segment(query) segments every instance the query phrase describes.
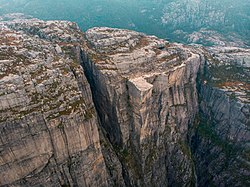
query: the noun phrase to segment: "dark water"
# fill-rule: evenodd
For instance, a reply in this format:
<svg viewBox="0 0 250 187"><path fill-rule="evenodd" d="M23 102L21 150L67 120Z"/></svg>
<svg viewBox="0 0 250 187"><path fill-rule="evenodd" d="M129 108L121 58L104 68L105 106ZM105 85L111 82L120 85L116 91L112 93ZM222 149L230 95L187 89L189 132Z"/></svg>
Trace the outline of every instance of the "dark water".
<svg viewBox="0 0 250 187"><path fill-rule="evenodd" d="M2 7L0 9L0 13L4 14L12 12L21 12L45 20L68 20L77 22L84 31L91 27L102 26L131 29L150 34L158 35L158 37L165 38L167 34L161 21L161 17L163 13L162 1L138 0L101 0L17 0L9 1L0 0Z"/></svg>
<svg viewBox="0 0 250 187"><path fill-rule="evenodd" d="M197 31L202 28L211 29L226 35L233 33L240 35L245 40L250 39L250 0L241 0L237 1L231 0L0 0L0 15L9 13L18 12L22 13L45 20L68 20L77 22L81 29L84 31L91 27L102 26L131 29L153 35L173 41L184 41L184 35L182 39L174 33L177 29L190 33ZM165 23L163 23L162 19L165 19Z"/></svg>

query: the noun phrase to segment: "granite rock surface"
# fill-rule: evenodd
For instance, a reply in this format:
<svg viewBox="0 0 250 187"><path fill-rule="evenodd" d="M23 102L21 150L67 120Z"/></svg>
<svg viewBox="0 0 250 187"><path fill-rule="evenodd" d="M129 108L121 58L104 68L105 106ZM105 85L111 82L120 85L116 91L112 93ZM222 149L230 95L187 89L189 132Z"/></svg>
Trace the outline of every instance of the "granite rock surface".
<svg viewBox="0 0 250 187"><path fill-rule="evenodd" d="M6 21L0 21L0 138L0 186L171 186L205 186L209 185L224 186L249 186L249 137L249 49L217 47L206 49L200 46L189 46L173 43L133 31L103 27L90 29L85 33L81 32L76 24L65 21L43 21L33 18L27 19L14 17Z"/></svg>

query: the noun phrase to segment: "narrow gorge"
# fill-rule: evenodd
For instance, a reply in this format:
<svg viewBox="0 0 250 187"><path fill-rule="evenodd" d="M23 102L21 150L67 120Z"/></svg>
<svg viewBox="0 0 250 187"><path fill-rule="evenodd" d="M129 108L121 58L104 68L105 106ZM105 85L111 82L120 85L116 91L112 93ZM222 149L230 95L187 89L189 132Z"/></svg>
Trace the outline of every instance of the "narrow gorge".
<svg viewBox="0 0 250 187"><path fill-rule="evenodd" d="M170 43L164 40L133 31L103 27L90 29L84 34L75 23L64 21L43 21L36 19L13 19L0 22L0 136L0 186L149 186L250 186L250 133L249 128L250 124L249 85L250 50L241 48L206 48L196 45L185 45L177 43Z"/></svg>

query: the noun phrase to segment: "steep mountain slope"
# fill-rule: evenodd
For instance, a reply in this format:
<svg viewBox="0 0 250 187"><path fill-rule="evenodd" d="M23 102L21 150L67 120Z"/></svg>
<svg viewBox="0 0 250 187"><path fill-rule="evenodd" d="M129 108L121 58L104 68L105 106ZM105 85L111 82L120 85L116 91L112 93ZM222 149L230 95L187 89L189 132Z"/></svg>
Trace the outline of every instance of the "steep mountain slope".
<svg viewBox="0 0 250 187"><path fill-rule="evenodd" d="M5 23L0 23L1 30L0 49L0 130L1 135L0 150L0 185L27 186L37 186L41 185L48 186L74 185L85 186L107 186L107 174L104 159L101 151L97 118L92 100L90 88L83 72L82 68L78 63L79 59L76 54L72 56L71 48L76 48L74 43L81 43L82 39L82 34L74 23L66 22L45 22L38 20L24 20L20 21L16 21Z"/></svg>
<svg viewBox="0 0 250 187"><path fill-rule="evenodd" d="M250 61L250 52L248 49L234 48L225 48L218 47L214 48L210 48L210 53L204 53L207 60L203 70L200 71L198 84L199 102L199 112L196 119L196 124L194 124L194 131L191 140L191 147L196 167L198 183L202 186L249 186L250 182L249 178L250 174L249 156L250 150L249 144L250 138L250 133L249 129L250 123L250 97L249 93L250 89L250 73L249 69Z"/></svg>
<svg viewBox="0 0 250 187"><path fill-rule="evenodd" d="M94 28L82 33L75 23L60 21L43 21L35 19L14 19L0 22L1 31L0 60L0 133L1 137L0 148L0 185L25 186L185 186L227 185L249 186L249 141L250 137L249 126L249 50L237 48L211 48L207 50L198 46L188 46L167 42L158 38L133 31L108 28Z"/></svg>
<svg viewBox="0 0 250 187"><path fill-rule="evenodd" d="M250 38L250 15L249 13L250 1L246 0L241 0L240 2L231 0L219 0L221 1L213 0L175 0L170 3L166 4L162 18L162 22L166 25L170 32L174 33L175 37L179 35L180 40L190 43L190 42L201 43L207 45L219 45L218 40L227 41L235 41L235 45L239 45L237 41L245 42L245 44L249 46ZM214 39L211 37L209 33L213 33L211 34L214 35L221 36ZM195 35L199 40L192 39Z"/></svg>
<svg viewBox="0 0 250 187"><path fill-rule="evenodd" d="M195 180L193 164L190 155L190 151L187 144L187 134L189 126L193 121L197 108L196 76L202 59L199 55L187 47L177 44L171 44L159 39L134 32L115 29L103 28L94 28L86 32L87 44L84 54L85 63L83 65L88 79L92 88L93 97L97 111L100 118L101 126L104 130L109 141L116 150L118 158L123 166L123 171L129 180L126 184L128 186L151 186L156 183L159 186L187 184L192 184ZM88 59L85 54L88 53L92 58Z"/></svg>

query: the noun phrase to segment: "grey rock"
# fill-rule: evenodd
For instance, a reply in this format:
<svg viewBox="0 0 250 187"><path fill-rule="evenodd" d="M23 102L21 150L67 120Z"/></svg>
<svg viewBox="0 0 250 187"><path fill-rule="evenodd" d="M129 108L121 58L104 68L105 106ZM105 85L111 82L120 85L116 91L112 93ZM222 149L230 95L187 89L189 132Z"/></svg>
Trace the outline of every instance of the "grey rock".
<svg viewBox="0 0 250 187"><path fill-rule="evenodd" d="M205 49L199 46L188 46L169 42L133 31L108 28L94 28L82 33L76 24L65 21L42 21L34 18L26 19L21 15L9 15L10 20L2 19L0 25L0 100L0 185L11 186L168 186L204 186L208 185L225 186L249 186L249 142L250 138L249 127L249 50L240 48L213 48Z"/></svg>
<svg viewBox="0 0 250 187"><path fill-rule="evenodd" d="M73 24L66 22L45 22L38 20L20 20L14 19L14 21L4 22L5 28L0 31L1 38L0 43L1 48L0 53L1 62L0 89L0 129L1 137L0 146L1 150L0 155L0 185L17 186L60 186L64 185L73 186L108 186L108 180L106 168L100 145L100 141L98 131L98 122L91 94L90 87L83 73L82 67L74 60L78 58L75 53L68 54L70 50L74 51L75 48L71 41L77 40L81 44L81 38L74 38L75 34L81 32ZM58 41L64 40L68 41L66 34L72 35L70 42L62 44ZM64 28L63 32L59 35L51 32L52 31L59 33L55 28ZM66 27L70 28L68 32ZM16 49L11 48L14 45Z"/></svg>

